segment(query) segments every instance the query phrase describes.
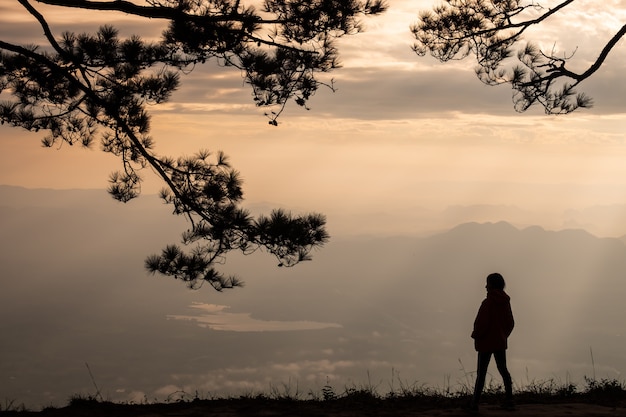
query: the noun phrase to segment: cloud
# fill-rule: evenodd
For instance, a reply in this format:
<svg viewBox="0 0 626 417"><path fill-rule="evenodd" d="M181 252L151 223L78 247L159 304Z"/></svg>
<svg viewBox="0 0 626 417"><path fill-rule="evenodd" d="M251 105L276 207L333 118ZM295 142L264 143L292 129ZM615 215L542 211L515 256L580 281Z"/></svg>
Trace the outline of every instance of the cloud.
<svg viewBox="0 0 626 417"><path fill-rule="evenodd" d="M225 397L249 394L276 394L289 392L293 395L305 393L312 395L320 394L323 386L331 385L338 393L354 384L360 386L362 382L367 380L368 375L374 375L376 385L392 369L393 364L387 361L365 360L348 360L318 359L320 360L280 361L270 361L254 367L222 367L203 374L193 373L172 375L172 380L177 382L160 388L155 391L155 395L172 397L173 393L187 393L198 392L202 395Z"/></svg>
<svg viewBox="0 0 626 417"><path fill-rule="evenodd" d="M322 88L308 103L313 110L328 117L373 120L424 118L454 112L469 114L483 113L505 115L515 115L511 101L511 90L509 86L490 87L481 83L473 73L474 61L470 58L441 64L429 57L420 58L411 51L412 37L408 27L417 19L418 11L432 8L434 1L411 2L394 1L385 15L365 19L365 32L340 39L338 46L343 67L329 74L320 74L321 79L329 82L334 79L337 91L334 95ZM556 44L570 52L577 51L573 59L582 61L582 68L596 58L610 31L602 22L620 22L620 8L607 1L600 7L589 1L578 6L570 6L561 14L532 29L527 38L551 46ZM215 61L210 61L183 77L182 85L170 105L159 110L190 112L214 112L238 114L253 111L254 107L250 92L237 68L218 66ZM620 99L626 95L626 84L622 82L626 51L618 45L612 52L601 70L578 88L594 98L596 107L584 113L603 114L626 113L626 104ZM34 43L42 41L39 30L33 30L37 23L16 5L9 8L4 6L0 27L0 37ZM63 8L44 6L44 11L52 22L58 23L58 30L94 31L101 22L101 13L81 13L82 19L68 18L82 12L68 13ZM136 32L151 37L157 36L164 24L141 20L116 13L115 26L120 28L123 36ZM570 35L584 32L587 36L568 39ZM297 108L293 102L290 107Z"/></svg>
<svg viewBox="0 0 626 417"><path fill-rule="evenodd" d="M266 320L256 319L252 317L250 313L233 313L226 311L230 308L227 306L194 302L190 307L199 311L191 315L167 315L168 319L194 321L198 326L208 328L212 330L226 331L249 332L286 331L316 330L343 327L335 323L326 323L311 321L288 321Z"/></svg>

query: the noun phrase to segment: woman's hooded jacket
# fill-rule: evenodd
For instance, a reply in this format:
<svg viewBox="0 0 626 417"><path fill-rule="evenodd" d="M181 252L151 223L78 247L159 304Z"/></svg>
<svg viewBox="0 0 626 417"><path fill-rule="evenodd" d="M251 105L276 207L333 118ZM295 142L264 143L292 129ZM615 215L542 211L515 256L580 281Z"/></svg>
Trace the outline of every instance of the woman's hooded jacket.
<svg viewBox="0 0 626 417"><path fill-rule="evenodd" d="M488 289L487 296L480 307L474 323L474 328L471 336L474 340L475 348L478 352L493 352L508 349L507 340L514 327L514 320L510 303L510 298L503 290L495 289Z"/></svg>

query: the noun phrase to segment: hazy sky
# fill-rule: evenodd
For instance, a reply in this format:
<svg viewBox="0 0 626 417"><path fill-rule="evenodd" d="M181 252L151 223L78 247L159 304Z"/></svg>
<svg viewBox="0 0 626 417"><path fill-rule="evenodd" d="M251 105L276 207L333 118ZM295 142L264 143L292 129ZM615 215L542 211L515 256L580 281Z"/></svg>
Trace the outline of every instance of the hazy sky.
<svg viewBox="0 0 626 417"><path fill-rule="evenodd" d="M546 117L538 107L520 115L513 110L509 86L486 87L475 78L472 60L441 64L430 58L419 58L409 49L412 42L409 25L416 21L418 10L431 8L433 1L390 1L389 11L381 17L365 20L366 33L344 38L338 43L343 68L331 74L338 88L335 94L322 88L310 102L310 112L291 104L280 119L279 127L270 127L236 70L203 66L182 79L182 86L170 103L153 108L152 134L161 153L177 156L203 149L224 150L245 180L246 198L251 201L268 201L298 210L334 211L399 210L431 205L500 204L555 210L626 202L626 173L624 137L626 88L623 79L626 51L621 40L598 73L579 88L595 99L595 108L560 117ZM33 187L72 188L105 188L109 172L119 168L116 159L97 150L68 149L41 149L38 135L3 127L0 157L0 183ZM626 1L599 2L578 0L567 14L550 19L547 26L529 31L528 38L565 54L575 53L576 68L584 68L599 54L600 48L626 20ZM158 34L161 27L156 23L144 32L126 16L113 13L82 13L43 7L49 14L55 30L94 28L105 22L119 24L124 33L137 32L148 36ZM19 5L6 2L0 6L0 37L35 43L42 41L38 27ZM151 193L161 187L152 174L147 172L144 190ZM545 193L545 184L559 190Z"/></svg>
<svg viewBox="0 0 626 417"><path fill-rule="evenodd" d="M309 101L310 112L290 103L276 127L269 126L237 71L206 65L186 75L170 103L152 108L152 133L159 153L178 156L204 149L223 150L243 176L247 203L255 212L278 206L295 211L318 211L326 214L333 241L310 262L289 270L278 269L270 257L231 260L224 268L243 275L248 287L225 294L189 291L165 278L146 278L142 257L176 240L182 226L152 195L123 207L101 193L25 193L2 187L3 278L0 308L4 338L0 350L9 360L0 363L0 390L36 405L61 404L72 394L92 388L83 363L89 362L112 397L133 400L199 388L207 392L265 389L292 376L319 389L331 378L341 386L375 371L430 383L464 381L475 360L467 331L483 295L483 277L497 268L508 278L519 320L511 362L518 384L528 378L589 373L589 346L596 352L599 377L623 373L622 309L617 284L621 285L626 248L620 239L597 239L582 232L539 232L532 224L555 230L581 227L598 236L626 236L626 83L626 46L622 39L597 74L579 88L594 98L595 107L565 116L545 116L539 107L520 115L513 110L509 87L488 87L476 80L471 60L444 64L414 55L409 27L433 0L390 0L386 15L365 20L366 33L342 39L338 44L343 67L331 74L338 91L321 90ZM74 148L42 149L39 135L0 125L0 185L57 189L105 189L109 173L120 168L116 159L99 151ZM576 50L577 68L586 68L604 44L626 20L626 1L577 0L569 11L528 32L528 37L567 56ZM93 29L106 22L120 26L122 32L156 36L162 28L115 13L76 12L33 4L50 19L54 31ZM41 43L41 30L16 1L0 3L0 38L20 43ZM497 222L504 219L521 229L499 225L427 237L468 221ZM162 185L147 171L144 193L155 193Z"/></svg>

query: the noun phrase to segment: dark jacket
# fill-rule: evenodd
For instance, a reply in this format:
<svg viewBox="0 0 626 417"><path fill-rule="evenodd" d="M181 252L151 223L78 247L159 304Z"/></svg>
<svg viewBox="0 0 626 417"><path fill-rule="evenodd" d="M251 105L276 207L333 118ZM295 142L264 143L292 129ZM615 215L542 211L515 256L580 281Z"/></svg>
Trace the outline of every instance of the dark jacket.
<svg viewBox="0 0 626 417"><path fill-rule="evenodd" d="M478 352L493 352L507 349L507 339L514 327L514 321L510 303L510 298L503 290L489 289L486 298L482 303L480 307L474 323L474 328L471 336L474 340L475 348Z"/></svg>

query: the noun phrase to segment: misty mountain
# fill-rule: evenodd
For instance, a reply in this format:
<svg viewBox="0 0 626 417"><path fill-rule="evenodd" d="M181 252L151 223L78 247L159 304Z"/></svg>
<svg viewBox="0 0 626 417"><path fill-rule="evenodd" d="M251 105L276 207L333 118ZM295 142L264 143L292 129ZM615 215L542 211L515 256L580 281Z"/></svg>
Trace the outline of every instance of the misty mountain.
<svg viewBox="0 0 626 417"><path fill-rule="evenodd" d="M485 294L484 278L496 270L505 276L517 324L511 339L509 361L514 378L519 385L533 378L580 378L595 371L598 376L618 377L625 366L623 329L626 258L626 246L621 239L599 238L581 229L549 231L536 226L517 228L506 222L466 223L430 236L336 236L308 262L289 268L278 268L276 260L264 252L248 256L233 254L223 266L225 272L238 274L247 284L244 288L218 293L207 287L194 292L171 278L148 275L143 268L144 257L177 240L186 223L177 218L153 195L123 205L112 200L104 191L30 190L0 186L0 224L2 279L0 295L0 394L34 406L65 403L72 394L95 391L85 364L89 364L104 395L120 401L163 398L179 390L227 395L255 391L265 392L284 383L297 384L301 391L318 390L328 382L337 387L371 382L387 390L394 376L407 383L454 384L467 382L475 360L470 334L475 313ZM591 368L590 348L595 358L595 369Z"/></svg>

